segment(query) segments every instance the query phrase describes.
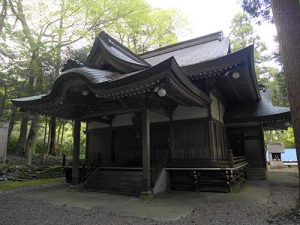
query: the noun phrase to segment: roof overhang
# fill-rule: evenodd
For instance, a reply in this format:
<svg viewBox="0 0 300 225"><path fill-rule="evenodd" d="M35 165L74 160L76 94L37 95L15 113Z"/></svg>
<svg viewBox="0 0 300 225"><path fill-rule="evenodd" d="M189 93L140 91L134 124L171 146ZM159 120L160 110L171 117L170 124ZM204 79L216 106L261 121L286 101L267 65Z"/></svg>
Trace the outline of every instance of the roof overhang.
<svg viewBox="0 0 300 225"><path fill-rule="evenodd" d="M223 95L230 101L235 101L239 102L244 101L260 101L260 95L257 82L254 65L254 46L252 45L250 46L222 57L209 61L189 66L183 67L182 69L185 74L195 83L202 82L198 80L208 79L212 79L216 80L216 84L220 89ZM240 76L236 79L231 75L235 72L238 72Z"/></svg>
<svg viewBox="0 0 300 225"><path fill-rule="evenodd" d="M86 61L87 66L92 67L90 68L106 69L114 71L117 71L121 73L128 73L149 68L152 66L143 59L125 47L112 37L106 34L103 30L96 39L94 43Z"/></svg>
<svg viewBox="0 0 300 225"><path fill-rule="evenodd" d="M92 111L101 110L105 112L111 110L108 106L116 103L125 104L123 99L141 99L145 104L149 103L149 99L159 99L160 102L169 102L175 105L199 106L203 107L210 104L211 100L205 93L200 90L184 75L173 57L161 63L148 69L128 74L118 74L115 79L110 79L114 72L97 70L84 67L75 68L65 71L54 83L51 92L47 95L42 95L12 100L14 105L20 107L25 111L29 111L41 114L51 115L64 118L72 118L79 117ZM89 100L81 96L71 101L68 98L68 90L74 89L74 85L78 88L74 90L80 93L82 88L87 89L90 94L91 99ZM157 94L153 91L157 87L166 89L166 96L162 98L157 98Z"/></svg>
<svg viewBox="0 0 300 225"><path fill-rule="evenodd" d="M226 124L243 123L248 123L255 122L260 123L264 125L265 129L286 129L286 125L285 122L291 121L290 108L284 107L274 106L272 103L272 98L271 94L269 90L261 90L261 101L255 103L249 102L229 106L224 116L224 121Z"/></svg>

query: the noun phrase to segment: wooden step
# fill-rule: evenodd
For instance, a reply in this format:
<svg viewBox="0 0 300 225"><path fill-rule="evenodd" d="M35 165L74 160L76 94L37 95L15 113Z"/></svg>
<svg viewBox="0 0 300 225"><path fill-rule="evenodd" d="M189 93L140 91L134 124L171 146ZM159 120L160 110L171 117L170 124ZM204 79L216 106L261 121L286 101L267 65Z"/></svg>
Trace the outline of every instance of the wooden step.
<svg viewBox="0 0 300 225"><path fill-rule="evenodd" d="M85 188L99 191L119 194L134 195L140 195L142 188L142 172L138 171L132 171L110 170L102 170L98 168L91 175L86 181L84 185Z"/></svg>

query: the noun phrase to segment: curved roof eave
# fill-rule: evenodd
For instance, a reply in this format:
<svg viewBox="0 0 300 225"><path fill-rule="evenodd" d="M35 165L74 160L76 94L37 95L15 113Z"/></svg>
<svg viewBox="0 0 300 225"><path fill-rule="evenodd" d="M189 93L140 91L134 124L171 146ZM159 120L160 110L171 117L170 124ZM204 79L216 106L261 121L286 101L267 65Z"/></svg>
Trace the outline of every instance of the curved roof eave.
<svg viewBox="0 0 300 225"><path fill-rule="evenodd" d="M267 90L263 91L261 91L261 101L258 102L254 104L246 104L242 105L240 104L233 107L227 110L224 117L225 122L233 122L231 123L246 121L252 122L253 121L260 121L260 122L276 120L281 119L290 119L291 115L290 114L290 108L286 107L275 106L272 104L272 100L271 91Z"/></svg>
<svg viewBox="0 0 300 225"><path fill-rule="evenodd" d="M254 45L250 45L250 46L221 57L208 61L188 66L181 67L185 74L193 79L198 78L206 78L211 76L211 74L224 75L228 71L232 70L232 68L237 67L241 62L246 62L247 69L250 75L251 87L254 91L256 95L257 100L261 99L260 95L257 81L256 76L254 62Z"/></svg>
<svg viewBox="0 0 300 225"><path fill-rule="evenodd" d="M116 79L112 79L106 78L112 74L112 72L87 68L88 67L80 67L67 70L63 72L61 76L56 79L52 87L51 91L48 95L38 96L29 97L20 99L13 99L12 101L15 105L20 106L27 104L41 104L52 101L58 96L63 84L69 80L79 79L83 81L86 85L94 90L103 91L111 91L127 86L131 86L135 84L141 84L145 81L153 82L163 78L168 73L171 77L171 78L176 80L180 83L187 95L189 95L193 98L205 104L209 104L211 100L205 93L200 90L186 77L184 75L180 69L174 58L171 58L159 64L148 69L127 74L120 75L120 77Z"/></svg>
<svg viewBox="0 0 300 225"><path fill-rule="evenodd" d="M127 48L122 45L116 40L107 34L103 30L96 39L88 57L86 61L87 65L91 67L96 67L99 65L95 64L98 58L103 58L103 60L111 66L117 71L124 73L132 72L144 69L151 67L151 65L131 51Z"/></svg>

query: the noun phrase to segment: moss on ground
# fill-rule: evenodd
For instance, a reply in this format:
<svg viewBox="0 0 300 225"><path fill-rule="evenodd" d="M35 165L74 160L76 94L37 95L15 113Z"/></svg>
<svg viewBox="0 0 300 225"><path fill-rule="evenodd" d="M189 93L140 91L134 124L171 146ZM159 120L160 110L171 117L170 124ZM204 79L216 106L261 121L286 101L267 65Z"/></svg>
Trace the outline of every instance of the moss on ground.
<svg viewBox="0 0 300 225"><path fill-rule="evenodd" d="M48 167L50 168L46 168L38 174L37 174L36 178L40 179L49 178L56 178L63 177L65 176L64 169L61 167Z"/></svg>
<svg viewBox="0 0 300 225"><path fill-rule="evenodd" d="M27 187L40 185L47 184L64 182L65 180L65 178L51 178L49 179L39 179L35 180L17 181L6 181L0 182L0 190L10 190L22 187Z"/></svg>

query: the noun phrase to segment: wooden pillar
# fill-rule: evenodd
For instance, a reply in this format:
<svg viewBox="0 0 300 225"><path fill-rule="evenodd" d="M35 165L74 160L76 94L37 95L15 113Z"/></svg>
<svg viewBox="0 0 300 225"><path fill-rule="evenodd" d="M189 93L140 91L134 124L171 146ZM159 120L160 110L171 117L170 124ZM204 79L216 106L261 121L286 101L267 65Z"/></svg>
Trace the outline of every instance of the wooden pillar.
<svg viewBox="0 0 300 225"><path fill-rule="evenodd" d="M170 129L169 133L170 143L170 147L168 157L169 161L171 161L175 150L174 134L174 126L173 115L173 111L170 116Z"/></svg>
<svg viewBox="0 0 300 225"><path fill-rule="evenodd" d="M74 186L79 184L79 165L80 147L80 135L81 123L80 119L75 119L74 123L73 138L73 151L72 170L72 185L74 185Z"/></svg>
<svg viewBox="0 0 300 225"><path fill-rule="evenodd" d="M261 122L260 127L260 134L261 144L262 150L261 152L264 164L265 169L267 166L267 162L265 148L264 133L263 125Z"/></svg>
<svg viewBox="0 0 300 225"><path fill-rule="evenodd" d="M113 129L112 125L113 121L113 117L110 118L109 131L109 149L110 153L111 163L115 162L115 154L113 142L114 141L113 138Z"/></svg>
<svg viewBox="0 0 300 225"><path fill-rule="evenodd" d="M151 179L150 164L150 132L149 113L149 109L145 108L147 109L143 109L142 114L142 145L143 165L143 178L142 195L147 195L151 194L151 187L150 183Z"/></svg>
<svg viewBox="0 0 300 225"><path fill-rule="evenodd" d="M234 160L233 151L234 150L230 149L229 148L228 153L229 157L228 155L229 161L229 165L232 169L234 166Z"/></svg>
<svg viewBox="0 0 300 225"><path fill-rule="evenodd" d="M85 155L85 165L89 160L90 156L89 155L89 147L90 149L89 144L89 137L90 139L89 135L90 137L89 130L89 122L86 122L86 134L85 132L86 136L86 140Z"/></svg>

